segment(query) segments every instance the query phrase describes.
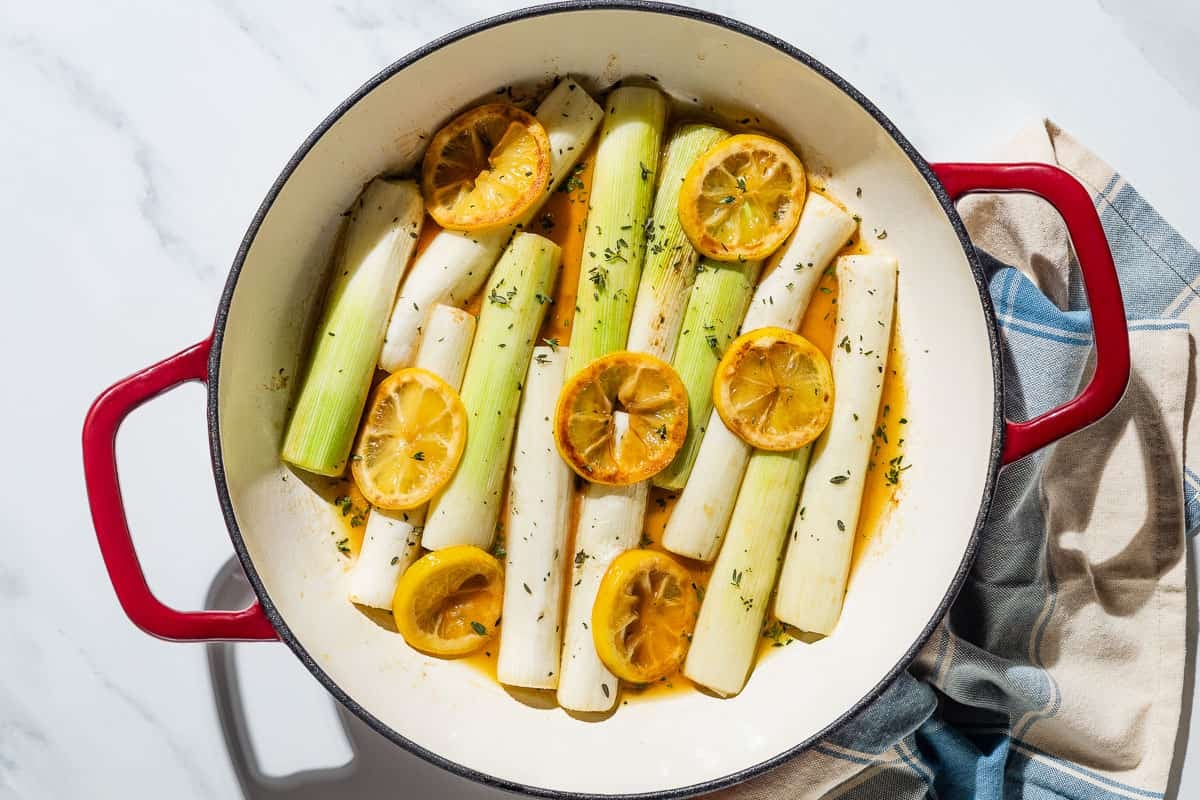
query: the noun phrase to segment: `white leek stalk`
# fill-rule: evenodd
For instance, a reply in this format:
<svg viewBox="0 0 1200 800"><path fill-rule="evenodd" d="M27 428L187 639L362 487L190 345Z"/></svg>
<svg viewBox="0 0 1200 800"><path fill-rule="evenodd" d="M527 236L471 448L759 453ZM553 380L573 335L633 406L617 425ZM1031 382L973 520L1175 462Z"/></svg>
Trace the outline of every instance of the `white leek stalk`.
<svg viewBox="0 0 1200 800"><path fill-rule="evenodd" d="M839 298L832 369L836 389L833 413L829 426L815 445L808 477L800 498L775 603L775 614L780 620L802 630L827 635L832 632L841 613L872 442L872 434L879 407L889 351L897 277L897 261L889 256L845 256L838 260Z"/></svg>
<svg viewBox="0 0 1200 800"><path fill-rule="evenodd" d="M595 159L571 339L567 370L569 377L596 358L625 348L645 252L646 226L654 188L667 105L662 93L650 87L620 87L609 94Z"/></svg>
<svg viewBox="0 0 1200 800"><path fill-rule="evenodd" d="M464 543L490 549L503 503L503 487L523 381L561 259L561 248L546 238L530 233L516 233L489 280L460 394L468 416L468 438L458 468L444 489L431 501L423 537L424 547L434 550Z"/></svg>
<svg viewBox="0 0 1200 800"><path fill-rule="evenodd" d="M758 285L742 325L742 333L764 327L798 328L826 267L855 231L856 223L850 215L818 194L810 192L795 232L785 247L774 257L775 267ZM752 448L726 428L717 412L713 410L691 474L667 523L662 542L666 549L687 557L708 561L716 557L729 522Z"/></svg>
<svg viewBox="0 0 1200 800"><path fill-rule="evenodd" d="M628 486L589 485L580 508L580 515L572 557L574 565L564 632L563 650L557 699L560 706L575 711L600 712L610 710L617 703L619 681L601 662L596 652L591 625L593 604L602 578L612 560L625 551L637 545L641 533L648 493L648 483L644 481Z"/></svg>
<svg viewBox="0 0 1200 800"><path fill-rule="evenodd" d="M599 356L627 347L637 350L649 349L649 329L643 326L635 339L629 338L634 292L638 290L645 250L646 227L666 112L665 98L655 89L624 87L610 93L594 169L577 304L567 368L568 376ZM581 500L567 613L564 622L564 641L557 696L560 706L575 711L605 711L617 704L619 681L598 658L590 630L592 608L600 581L612 560L640 540L649 485L644 483L618 487L589 484Z"/></svg>
<svg viewBox="0 0 1200 800"><path fill-rule="evenodd" d="M471 313L456 307L438 304L431 311L424 336L418 349L415 366L432 372L457 391L461 387L476 329L476 319Z"/></svg>
<svg viewBox="0 0 1200 800"><path fill-rule="evenodd" d="M628 347L670 361L674 352L689 294L695 279L695 266L698 255L682 228L678 216L678 200L683 179L690 167L703 153L728 136L725 131L704 123L689 123L680 126L672 132L665 147L652 214L647 226L646 254L628 338Z"/></svg>
<svg viewBox="0 0 1200 800"><path fill-rule="evenodd" d="M565 374L566 349L535 346L525 381L515 436L509 483L509 505L506 529L506 561L503 609L503 629L498 660L498 679L504 684L551 690L558 686L562 616L561 601L565 578L564 560L572 556L565 552L572 498L573 473L557 452L553 431L554 411Z"/></svg>
<svg viewBox="0 0 1200 800"><path fill-rule="evenodd" d="M422 506L405 511L392 511L375 508L368 515L362 546L351 572L349 596L352 602L378 608L390 609L396 584L402 574L419 555L426 508ZM457 391L460 387L475 330L475 317L464 310L444 305L436 305L430 314L427 333L420 345L415 366L434 373Z"/></svg>
<svg viewBox="0 0 1200 800"><path fill-rule="evenodd" d="M549 192L515 223L475 232L439 231L416 261L401 287L392 312L385 343L379 358L379 367L390 372L411 364L430 308L436 303L461 305L477 293L487 279L502 250L515 230L534 220ZM538 107L536 116L546 130L550 146L550 189L556 187L575 167L600 123L604 111L573 79L565 78L551 91Z"/></svg>
<svg viewBox="0 0 1200 800"><path fill-rule="evenodd" d="M684 674L690 679L722 695L732 695L741 691L754 658L765 613L778 572L780 558L809 460L810 448L786 452L756 451L751 459L724 544L717 559L705 593L684 668Z"/></svg>
<svg viewBox="0 0 1200 800"><path fill-rule="evenodd" d="M821 195L809 192L797 228L787 243L772 259L774 267L762 280L757 287L742 325L742 332L768 327L778 327L793 331L798 329L827 266L855 232L858 224L851 215Z"/></svg>
<svg viewBox="0 0 1200 800"><path fill-rule="evenodd" d="M351 602L365 606L390 610L397 583L401 576L418 557L421 550L421 534L426 513L426 505L406 511L390 511L374 508L369 513L359 554L351 570L348 596Z"/></svg>
<svg viewBox="0 0 1200 800"><path fill-rule="evenodd" d="M735 337L749 305L762 265L761 261L732 262L726 263L704 258L690 296L672 363L687 390L689 420L687 437L675 458L665 469L652 478L654 485L670 489L681 489L688 480L705 434L712 407L712 383L718 363L725 349Z"/></svg>
<svg viewBox="0 0 1200 800"><path fill-rule="evenodd" d="M316 329L308 369L295 404L282 448L281 459L310 472L331 476L342 475L359 425L386 328L387 317L403 273L412 255L423 217L423 202L415 182L376 179L369 183L352 207L322 317Z"/></svg>

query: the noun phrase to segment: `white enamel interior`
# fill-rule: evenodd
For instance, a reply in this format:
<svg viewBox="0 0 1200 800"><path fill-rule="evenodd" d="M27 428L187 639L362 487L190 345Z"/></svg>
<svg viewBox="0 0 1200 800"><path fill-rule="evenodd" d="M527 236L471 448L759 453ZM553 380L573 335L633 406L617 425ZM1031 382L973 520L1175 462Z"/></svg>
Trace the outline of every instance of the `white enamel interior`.
<svg viewBox="0 0 1200 800"><path fill-rule="evenodd" d="M985 488L993 426L993 375L986 318L962 247L932 191L897 144L863 108L826 79L777 49L739 33L696 19L624 9L570 11L512 21L446 45L395 74L350 108L303 158L264 219L237 281L221 351L218 402L222 454L234 513L255 568L284 621L323 672L369 713L418 746L480 773L542 789L598 793L627 793L669 790L728 776L773 758L822 730L860 700L897 664L935 614L966 552ZM886 227L886 249L901 261L898 322L909 363L908 461L902 502L854 574L837 633L814 645L795 644L760 663L742 694L726 701L693 692L624 706L604 722L582 721L556 708L524 704L468 666L421 656L347 603L347 562L330 543L328 509L305 484L282 468L277 457L289 396L272 386L279 369L297 375L316 295L341 213L370 176L414 164L424 143L417 136L436 128L452 112L502 86L572 73L596 89L624 75L654 74L670 92L768 120L800 148L809 167L829 171L828 188L861 216L866 231Z"/></svg>

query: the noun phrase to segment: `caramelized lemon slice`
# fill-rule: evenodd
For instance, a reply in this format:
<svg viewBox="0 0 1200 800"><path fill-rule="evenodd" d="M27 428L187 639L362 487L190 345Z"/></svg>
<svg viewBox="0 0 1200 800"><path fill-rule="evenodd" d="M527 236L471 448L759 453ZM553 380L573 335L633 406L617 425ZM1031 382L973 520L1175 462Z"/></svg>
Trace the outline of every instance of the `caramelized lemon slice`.
<svg viewBox="0 0 1200 800"><path fill-rule="evenodd" d="M372 505L389 510L412 509L428 501L453 475L464 450L467 430L466 411L457 393L434 373L418 368L409 368L395 372L379 384L372 397L352 461L352 474L359 489Z"/></svg>
<svg viewBox="0 0 1200 800"><path fill-rule="evenodd" d="M464 112L437 132L426 151L423 164L422 187L426 207L436 222L445 229L474 230L513 222L546 192L550 176L549 140L545 129L535 117L514 106L506 104L488 104Z"/></svg>
<svg viewBox="0 0 1200 800"><path fill-rule="evenodd" d="M501 616L503 596L503 571L498 561L482 549L468 545L460 545L429 553L417 561L401 576L393 598L393 615L398 630L413 648L438 656L461 656L479 649L492 639Z"/></svg>
<svg viewBox="0 0 1200 800"><path fill-rule="evenodd" d="M794 450L815 440L828 424L832 413L834 386L830 366L824 355L806 338L782 328L767 327L746 333L732 343L718 365L713 387L714 405L728 429L748 443L760 449L778 451Z"/></svg>
<svg viewBox="0 0 1200 800"><path fill-rule="evenodd" d="M556 409L554 432L560 454L580 476L597 483L623 485L637 483L664 469L672 460L686 438L688 413L686 390L678 375L670 365L648 354L620 351L594 360L568 380L560 393Z"/></svg>
<svg viewBox="0 0 1200 800"><path fill-rule="evenodd" d="M683 230L701 254L720 261L762 260L782 244L798 223L807 190L804 168L797 156L783 143L760 134L740 134L729 138L711 148L692 165L684 179L679 195L678 216Z"/></svg>
<svg viewBox="0 0 1200 800"><path fill-rule="evenodd" d="M613 673L624 680L636 683L649 683L674 672L684 659L696 620L699 602L688 572L676 561L665 553L641 549L627 551L614 560L602 579L593 608L592 621L593 636L599 657Z"/></svg>

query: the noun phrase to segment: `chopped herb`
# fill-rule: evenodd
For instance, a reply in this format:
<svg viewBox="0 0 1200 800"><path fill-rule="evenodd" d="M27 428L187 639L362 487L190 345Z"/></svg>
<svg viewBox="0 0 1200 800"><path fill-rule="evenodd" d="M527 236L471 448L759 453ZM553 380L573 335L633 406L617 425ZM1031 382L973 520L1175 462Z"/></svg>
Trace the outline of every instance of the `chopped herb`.
<svg viewBox="0 0 1200 800"><path fill-rule="evenodd" d="M601 688L603 693L606 698L610 697L610 691L609 687L607 683L602 683Z"/></svg>
<svg viewBox="0 0 1200 800"><path fill-rule="evenodd" d="M658 427L655 431L661 440L666 440L667 436L667 431L665 423Z"/></svg>
<svg viewBox="0 0 1200 800"><path fill-rule="evenodd" d="M413 460L420 461L425 461L425 455L423 451L418 451L413 453L411 457Z"/></svg>
<svg viewBox="0 0 1200 800"><path fill-rule="evenodd" d="M574 563L576 567L581 567L586 559L590 556L582 549L577 552L575 556Z"/></svg>
<svg viewBox="0 0 1200 800"><path fill-rule="evenodd" d="M501 295L497 290L498 286L492 289L488 296L488 300L492 303L497 305L506 306L510 305L512 300L516 295L518 290L515 286L508 290L505 294Z"/></svg>
<svg viewBox="0 0 1200 800"><path fill-rule="evenodd" d="M348 544L349 539L346 537L336 542L336 546L339 552L347 556L352 552Z"/></svg>
<svg viewBox="0 0 1200 800"><path fill-rule="evenodd" d="M580 176L586 167L586 163L580 162L572 171L558 189L559 192L569 193L576 190L586 188Z"/></svg>
<svg viewBox="0 0 1200 800"><path fill-rule="evenodd" d="M727 195L719 202L722 204L732 204L735 198L731 195Z"/></svg>
<svg viewBox="0 0 1200 800"><path fill-rule="evenodd" d="M736 587L740 587L740 583L743 576L744 572L733 569L732 571L730 584Z"/></svg>
<svg viewBox="0 0 1200 800"><path fill-rule="evenodd" d="M787 632L786 626L781 623L777 620L773 620L771 624L762 630L762 637L773 641L772 647L781 647L791 643L793 641Z"/></svg>
<svg viewBox="0 0 1200 800"><path fill-rule="evenodd" d="M851 345L850 340L848 336L844 336L842 340L838 343L837 347L842 349L847 353L851 352Z"/></svg>
<svg viewBox="0 0 1200 800"><path fill-rule="evenodd" d="M831 477L829 482L832 484L839 485L844 483L849 480L849 475L838 475Z"/></svg>
<svg viewBox="0 0 1200 800"><path fill-rule="evenodd" d="M559 347L559 340L555 337L552 337L543 339L546 345L550 347L553 352L557 352Z"/></svg>
<svg viewBox="0 0 1200 800"><path fill-rule="evenodd" d="M883 240L887 238L887 231L884 229L880 229L876 236L877 240Z"/></svg>
<svg viewBox="0 0 1200 800"><path fill-rule="evenodd" d="M911 464L903 464L903 455L900 455L888 461L889 468L885 475L885 481L887 485L898 485L901 477L901 473L911 468Z"/></svg>
<svg viewBox="0 0 1200 800"><path fill-rule="evenodd" d="M839 519L838 521L837 519L837 526L839 531L845 531L845 525L843 521Z"/></svg>
<svg viewBox="0 0 1200 800"><path fill-rule="evenodd" d="M485 626L477 621L472 621L470 625L474 633L480 636L484 636L487 634L487 630Z"/></svg>
<svg viewBox="0 0 1200 800"><path fill-rule="evenodd" d="M530 588L527 583L522 583L523 587L526 592L531 595L532 593L531 589Z"/></svg>
<svg viewBox="0 0 1200 800"><path fill-rule="evenodd" d="M393 556L389 563L391 564L389 565L395 566L399 561L399 557L397 556Z"/></svg>
<svg viewBox="0 0 1200 800"><path fill-rule="evenodd" d="M588 279L599 289L605 289L608 274L607 269L597 266L589 268Z"/></svg>
<svg viewBox="0 0 1200 800"><path fill-rule="evenodd" d="M647 181L651 173L651 170L639 161L639 165L641 178L642 181Z"/></svg>

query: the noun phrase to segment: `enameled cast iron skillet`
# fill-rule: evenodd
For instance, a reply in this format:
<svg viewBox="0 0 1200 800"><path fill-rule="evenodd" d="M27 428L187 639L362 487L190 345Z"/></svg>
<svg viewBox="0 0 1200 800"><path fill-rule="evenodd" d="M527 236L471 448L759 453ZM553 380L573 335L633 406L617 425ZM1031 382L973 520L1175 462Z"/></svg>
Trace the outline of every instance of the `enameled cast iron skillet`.
<svg viewBox="0 0 1200 800"><path fill-rule="evenodd" d="M1000 467L1101 418L1121 397L1129 372L1127 334L1114 266L1088 192L1065 172L1045 165L928 164L875 106L830 69L783 41L728 18L659 3L605 2L546 5L486 20L435 41L387 67L332 112L292 156L248 227L218 307L213 332L199 344L114 384L96 400L83 429L86 477L96 532L118 598L135 625L170 640L283 640L338 700L393 742L457 773L501 787L545 796L618 795L677 797L709 791L746 779L796 754L864 706L909 662L955 597L974 554ZM456 111L507 86L571 73L595 91L626 75L654 75L672 95L758 116L798 146L809 168L826 175L828 191L852 205L866 229L887 228L886 249L899 258L898 335L907 359L907 471L902 500L855 569L837 632L816 644L788 648L761 662L742 694L726 701L695 692L624 706L603 722L584 721L557 709L523 703L466 665L422 657L345 600L344 560L328 542L331 509L277 458L290 395L272 387L273 375L298 375L340 215L371 176L416 165L427 133ZM1000 348L984 273L952 203L975 191L1025 191L1045 197L1063 213L1081 265L1093 314L1097 357L1094 375L1077 399L1025 423L1005 421ZM148 590L130 540L115 467L114 438L122 419L138 405L186 381L206 381L213 475L230 536L259 601L240 612L182 612L164 606Z"/></svg>

